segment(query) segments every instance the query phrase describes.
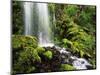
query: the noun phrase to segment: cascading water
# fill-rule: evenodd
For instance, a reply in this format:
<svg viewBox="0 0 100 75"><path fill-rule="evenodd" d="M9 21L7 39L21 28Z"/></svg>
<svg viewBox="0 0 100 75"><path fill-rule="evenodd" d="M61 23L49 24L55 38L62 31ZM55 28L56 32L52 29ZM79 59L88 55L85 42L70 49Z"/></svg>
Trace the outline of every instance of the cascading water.
<svg viewBox="0 0 100 75"><path fill-rule="evenodd" d="M24 6L25 18L24 16L25 20L24 18L25 22L25 35L35 35L35 33L37 33L37 37L39 40L39 42L38 42L40 46L53 46L53 44L51 40L52 40L51 37L53 37L52 32L50 25L49 16L48 9L48 5L45 3L38 3L24 2ZM35 18L37 21L34 21ZM35 14L34 12L35 10ZM37 31L36 29L37 27ZM33 8L34 7L36 8Z"/></svg>
<svg viewBox="0 0 100 75"><path fill-rule="evenodd" d="M33 25L34 24L32 20L33 20L33 16L32 18L33 14L33 10L32 12L33 8L33 3L29 2L25 2L23 3L24 9L24 20L25 28L24 26L25 30L24 34L27 35L32 35L32 31Z"/></svg>
<svg viewBox="0 0 100 75"><path fill-rule="evenodd" d="M71 64L72 63L73 67L78 70L85 69L91 69L92 67L92 65L84 58L79 58L76 56L74 56L68 51L64 48L57 47L55 48L59 48L58 49L64 58L63 63L70 63ZM67 59L66 57L67 54ZM71 62L71 61L72 61L73 62Z"/></svg>
<svg viewBox="0 0 100 75"><path fill-rule="evenodd" d="M37 3L37 11L39 22L38 21L39 25L38 23L39 27L38 34L39 38L38 36L39 40L39 45L42 46L52 46L53 45L51 40L51 36L53 36L51 32L50 21L49 19L48 6L46 3Z"/></svg>

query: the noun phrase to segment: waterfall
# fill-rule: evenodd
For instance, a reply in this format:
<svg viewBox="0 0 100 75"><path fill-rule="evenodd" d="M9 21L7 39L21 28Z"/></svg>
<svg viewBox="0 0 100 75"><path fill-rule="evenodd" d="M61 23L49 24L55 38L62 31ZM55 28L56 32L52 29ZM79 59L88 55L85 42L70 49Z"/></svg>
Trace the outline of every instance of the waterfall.
<svg viewBox="0 0 100 75"><path fill-rule="evenodd" d="M50 16L48 10L48 4L44 3L36 3L28 2L24 2L24 14L25 28L25 35L33 35L37 34L36 38L37 37L38 38L38 42L40 46L53 46L52 39L51 37L54 36L52 34L52 30L50 24L50 19L49 21Z"/></svg>
<svg viewBox="0 0 100 75"><path fill-rule="evenodd" d="M39 22L38 26L39 25L38 37L39 35L38 39L39 37L39 45L42 46L52 46L53 45L51 39L52 35L53 37L50 25L49 15L48 10L48 5L45 3L37 3L37 12L39 20L38 24Z"/></svg>
<svg viewBox="0 0 100 75"><path fill-rule="evenodd" d="M33 11L33 3L29 2L25 2L23 3L24 9L24 20L25 28L24 26L25 30L24 34L27 35L32 35L33 21L32 23L33 17L32 19L33 13L32 9Z"/></svg>

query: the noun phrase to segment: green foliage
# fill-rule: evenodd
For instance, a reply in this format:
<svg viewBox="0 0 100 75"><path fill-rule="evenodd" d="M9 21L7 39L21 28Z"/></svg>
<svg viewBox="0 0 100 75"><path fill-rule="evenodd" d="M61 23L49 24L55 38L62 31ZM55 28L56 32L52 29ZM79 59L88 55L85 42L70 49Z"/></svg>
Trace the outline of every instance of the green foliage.
<svg viewBox="0 0 100 75"><path fill-rule="evenodd" d="M49 4L48 7L50 11L50 13L54 13L55 11L55 4Z"/></svg>
<svg viewBox="0 0 100 75"><path fill-rule="evenodd" d="M36 53L35 49L31 47L29 48L27 48L23 51L18 54L20 55L16 57L18 57L18 61L14 63L14 69L16 72L17 73L25 73L23 72L28 73L29 73L35 70L35 66L31 64L34 64L35 61L40 62L41 62L41 60L39 56L38 57L38 53Z"/></svg>
<svg viewBox="0 0 100 75"><path fill-rule="evenodd" d="M90 60L91 65L92 64L94 69L96 69L96 57L91 59Z"/></svg>
<svg viewBox="0 0 100 75"><path fill-rule="evenodd" d="M46 51L43 55L49 59L52 59L53 55L51 51Z"/></svg>
<svg viewBox="0 0 100 75"><path fill-rule="evenodd" d="M74 51L75 52L79 52L81 57L85 56L83 55L92 56L93 52L93 47L95 47L94 43L95 45L95 40L93 36L92 38L92 35L87 34L81 27L76 24L72 22L71 23L68 27L69 27L69 28L67 32L68 36L67 37L72 41L73 45L71 46ZM89 53L92 51L92 54ZM87 52L87 50L88 50L88 51ZM91 50L91 51L90 52L90 50Z"/></svg>
<svg viewBox="0 0 100 75"><path fill-rule="evenodd" d="M91 58L95 56L94 51L95 53L95 34L94 36L95 31L95 27L96 23L94 22L97 22L93 19L95 19L95 14L96 14L95 10L95 6L86 6L78 5L80 6L76 5L58 5L54 8L58 10L55 10L56 14L56 19L57 17L56 24L56 28L55 26L56 30L55 29L56 34L55 32L57 38L55 39L58 44L63 47L71 48L71 49L73 53L77 53L81 56L79 57L84 57L84 55L91 57Z"/></svg>
<svg viewBox="0 0 100 75"><path fill-rule="evenodd" d="M75 16L78 11L78 9L77 5L68 5L67 8L66 7L64 11L71 17Z"/></svg>
<svg viewBox="0 0 100 75"><path fill-rule="evenodd" d="M38 44L37 41L38 40L34 37L30 36L18 35L13 35L12 38L12 47L15 48L20 48L29 47L27 46L31 47L36 48Z"/></svg>
<svg viewBox="0 0 100 75"><path fill-rule="evenodd" d="M80 52L80 56L83 57L85 53L85 51L84 53L81 49Z"/></svg>
<svg viewBox="0 0 100 75"><path fill-rule="evenodd" d="M24 26L23 14L23 10L21 6L21 2L17 1L13 1L12 6L13 6L12 10L13 8L12 13L13 11L12 18L13 16L12 22L13 20L12 26L13 34L23 34L24 28L23 24Z"/></svg>
<svg viewBox="0 0 100 75"><path fill-rule="evenodd" d="M41 62L41 58L39 57L37 49L35 49L31 51L33 55L34 59L34 61ZM28 49L29 51L29 48Z"/></svg>
<svg viewBox="0 0 100 75"><path fill-rule="evenodd" d="M94 6L89 6L91 7L87 6L83 6L82 12L81 10L79 16L77 16L77 17L76 21L77 19L76 23L83 27L88 29L88 32L92 34L94 32L95 32L96 25L95 27L96 23L96 10Z"/></svg>
<svg viewBox="0 0 100 75"><path fill-rule="evenodd" d="M72 42L65 38L63 40L62 38L63 46L63 47L67 48L65 47L71 47L72 46Z"/></svg>
<svg viewBox="0 0 100 75"><path fill-rule="evenodd" d="M61 64L61 70L65 71L74 70L76 69L71 65L67 64Z"/></svg>
<svg viewBox="0 0 100 75"><path fill-rule="evenodd" d="M41 59L38 53L39 48L38 50L37 45L37 39L33 36L29 36L17 35L13 35L12 38L12 42L13 56L13 71L16 73L27 73L34 72L35 68L34 63L37 62L41 63Z"/></svg>

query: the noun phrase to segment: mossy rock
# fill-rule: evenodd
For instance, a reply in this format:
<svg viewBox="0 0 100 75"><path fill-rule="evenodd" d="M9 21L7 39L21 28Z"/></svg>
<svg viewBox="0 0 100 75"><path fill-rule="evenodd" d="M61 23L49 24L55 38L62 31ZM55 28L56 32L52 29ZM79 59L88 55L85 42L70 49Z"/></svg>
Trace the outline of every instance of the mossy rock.
<svg viewBox="0 0 100 75"><path fill-rule="evenodd" d="M35 63L41 63L41 59L39 55L38 54L37 50L32 47L26 47L23 51L19 52L19 56L17 56L17 62L16 60L12 60L14 61L13 66L14 71L16 71L16 73L29 73L34 72L35 68Z"/></svg>
<svg viewBox="0 0 100 75"><path fill-rule="evenodd" d="M43 47L42 47L37 47L36 49L40 55L41 54L46 51L45 50Z"/></svg>
<svg viewBox="0 0 100 75"><path fill-rule="evenodd" d="M24 47L22 48L27 47L29 46L30 47L36 48L38 44L37 40L34 36L30 36L18 35L13 35L12 38L12 47L16 49L17 48L19 48Z"/></svg>
<svg viewBox="0 0 100 75"><path fill-rule="evenodd" d="M72 65L66 64L61 64L61 70L64 71L75 70L75 69Z"/></svg>
<svg viewBox="0 0 100 75"><path fill-rule="evenodd" d="M26 61L30 61L30 60L34 61L41 62L41 59L38 54L37 50L32 47L29 47L25 48L25 50L21 52L19 57L22 61L22 62Z"/></svg>
<svg viewBox="0 0 100 75"><path fill-rule="evenodd" d="M52 59L53 55L51 51L47 50L49 51L47 51L43 54L46 58L51 59Z"/></svg>

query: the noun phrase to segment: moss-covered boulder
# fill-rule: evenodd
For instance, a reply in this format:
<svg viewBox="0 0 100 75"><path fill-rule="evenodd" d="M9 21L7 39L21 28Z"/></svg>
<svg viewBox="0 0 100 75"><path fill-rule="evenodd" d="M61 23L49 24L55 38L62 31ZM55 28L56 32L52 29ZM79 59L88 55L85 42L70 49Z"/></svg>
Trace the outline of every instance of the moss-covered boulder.
<svg viewBox="0 0 100 75"><path fill-rule="evenodd" d="M53 55L51 51L47 51L43 54L46 58L51 59L52 59Z"/></svg>
<svg viewBox="0 0 100 75"><path fill-rule="evenodd" d="M66 64L61 64L61 70L64 71L75 70L75 69L72 65Z"/></svg>
<svg viewBox="0 0 100 75"><path fill-rule="evenodd" d="M42 47L37 47L36 49L40 55L41 54L46 51L45 50L43 47Z"/></svg>

